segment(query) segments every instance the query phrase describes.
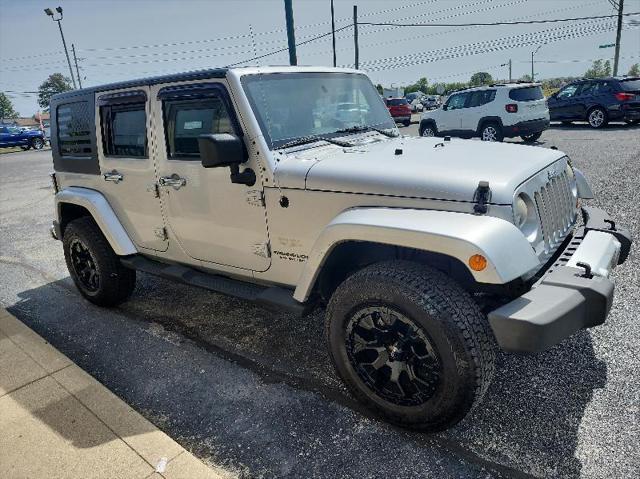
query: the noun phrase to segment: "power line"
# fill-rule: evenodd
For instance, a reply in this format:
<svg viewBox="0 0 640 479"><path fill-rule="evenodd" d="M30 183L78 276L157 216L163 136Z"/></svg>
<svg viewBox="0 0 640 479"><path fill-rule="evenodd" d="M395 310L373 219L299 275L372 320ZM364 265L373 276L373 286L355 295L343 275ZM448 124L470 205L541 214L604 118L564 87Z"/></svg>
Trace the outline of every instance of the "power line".
<svg viewBox="0 0 640 479"><path fill-rule="evenodd" d="M526 21L499 22L481 23L449 24L423 23L406 24L394 23L357 22L361 25L383 26L406 27L468 27L491 26L513 25L530 24L540 24L566 22L599 19L604 19L617 17L617 15L604 15L598 16L581 17L561 19L532 20ZM624 13L623 16L639 15L640 12Z"/></svg>

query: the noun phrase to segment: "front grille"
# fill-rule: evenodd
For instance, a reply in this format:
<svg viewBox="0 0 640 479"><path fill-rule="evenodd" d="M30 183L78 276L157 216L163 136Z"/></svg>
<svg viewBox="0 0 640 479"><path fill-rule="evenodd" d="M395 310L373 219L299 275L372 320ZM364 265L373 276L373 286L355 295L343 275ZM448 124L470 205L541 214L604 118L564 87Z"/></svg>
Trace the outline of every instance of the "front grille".
<svg viewBox="0 0 640 479"><path fill-rule="evenodd" d="M566 172L565 170L561 174L552 178L534 194L535 201L541 223L545 253L551 253L563 240L572 227L575 219L576 210L575 199L572 195L570 181Z"/></svg>

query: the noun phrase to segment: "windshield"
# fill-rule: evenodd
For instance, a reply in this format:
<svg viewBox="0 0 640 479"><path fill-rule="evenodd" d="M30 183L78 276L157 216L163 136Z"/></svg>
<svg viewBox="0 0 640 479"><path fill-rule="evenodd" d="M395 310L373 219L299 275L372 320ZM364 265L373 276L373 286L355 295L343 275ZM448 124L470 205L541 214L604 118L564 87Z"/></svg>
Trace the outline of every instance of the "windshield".
<svg viewBox="0 0 640 479"><path fill-rule="evenodd" d="M322 136L329 137L346 135L341 130L357 127L370 127L376 129L395 129L395 124L376 89L365 75L345 73L276 73L249 75L242 77L242 83L263 133L272 150L299 138Z"/></svg>

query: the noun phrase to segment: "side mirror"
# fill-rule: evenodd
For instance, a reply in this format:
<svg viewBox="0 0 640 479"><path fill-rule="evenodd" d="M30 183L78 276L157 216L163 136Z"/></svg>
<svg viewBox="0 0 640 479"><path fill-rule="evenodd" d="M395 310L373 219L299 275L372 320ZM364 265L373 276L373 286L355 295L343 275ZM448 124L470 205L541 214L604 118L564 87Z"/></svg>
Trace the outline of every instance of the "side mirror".
<svg viewBox="0 0 640 479"><path fill-rule="evenodd" d="M447 111L448 107L447 104L443 104L442 107L443 110L446 111Z"/></svg>
<svg viewBox="0 0 640 479"><path fill-rule="evenodd" d="M242 172L239 171L239 165L246 160L245 150L242 141L238 136L229 134L203 134L198 137L198 142L202 165L205 168L223 167L228 166L231 171L230 179L232 183L238 183L250 186L255 185L256 178L255 173L249 167Z"/></svg>

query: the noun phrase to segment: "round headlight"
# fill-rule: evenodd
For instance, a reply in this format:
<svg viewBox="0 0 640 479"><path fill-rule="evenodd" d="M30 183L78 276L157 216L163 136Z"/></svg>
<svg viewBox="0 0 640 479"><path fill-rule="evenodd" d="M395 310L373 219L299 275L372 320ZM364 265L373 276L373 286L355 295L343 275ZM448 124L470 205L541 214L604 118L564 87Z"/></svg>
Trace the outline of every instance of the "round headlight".
<svg viewBox="0 0 640 479"><path fill-rule="evenodd" d="M521 193L515 200L513 208L514 208L514 216L515 224L520 230L524 226L528 219L529 209L526 201Z"/></svg>

